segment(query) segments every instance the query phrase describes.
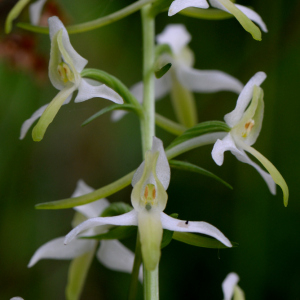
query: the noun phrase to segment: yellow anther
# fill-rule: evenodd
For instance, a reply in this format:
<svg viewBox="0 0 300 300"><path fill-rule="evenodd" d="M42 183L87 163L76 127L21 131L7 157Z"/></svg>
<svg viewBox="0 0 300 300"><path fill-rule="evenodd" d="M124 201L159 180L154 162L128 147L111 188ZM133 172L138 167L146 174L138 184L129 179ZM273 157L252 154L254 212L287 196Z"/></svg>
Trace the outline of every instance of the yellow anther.
<svg viewBox="0 0 300 300"><path fill-rule="evenodd" d="M245 138L246 138L251 131L255 124L255 121L252 119L250 119L245 125L245 131L242 133L242 137Z"/></svg>
<svg viewBox="0 0 300 300"><path fill-rule="evenodd" d="M154 204L154 203L156 196L156 192L155 185L151 184L147 184L145 188L144 194L142 198L146 209L149 210L151 209Z"/></svg>
<svg viewBox="0 0 300 300"><path fill-rule="evenodd" d="M69 67L66 63L62 62L57 66L57 70L60 77L64 83L67 83L69 81L74 82L74 75L72 71L71 71Z"/></svg>

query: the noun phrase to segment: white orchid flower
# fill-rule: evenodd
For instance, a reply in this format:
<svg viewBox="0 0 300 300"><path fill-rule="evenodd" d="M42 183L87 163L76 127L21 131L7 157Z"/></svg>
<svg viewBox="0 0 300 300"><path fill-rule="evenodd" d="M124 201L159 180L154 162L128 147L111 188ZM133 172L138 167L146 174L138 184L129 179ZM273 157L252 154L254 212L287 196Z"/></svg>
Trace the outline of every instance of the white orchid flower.
<svg viewBox="0 0 300 300"><path fill-rule="evenodd" d="M193 105L193 97L192 92L208 93L222 91L230 91L240 93L244 85L235 78L221 71L213 70L198 70L191 67L194 65L194 54L187 45L191 40L191 36L183 24L172 24L167 26L161 34L157 35L157 40L158 44L169 44L173 55L163 55L160 62L162 66L168 63L172 63L172 67L164 76L159 79L155 79L155 99L159 100L171 92L171 96L179 121L188 127L193 126L197 123L196 116L196 109ZM139 82L132 87L131 91L141 104L143 101L143 83ZM116 121L122 117L126 112L120 110L113 112L112 119ZM188 109L188 115L185 114Z"/></svg>
<svg viewBox="0 0 300 300"><path fill-rule="evenodd" d="M245 300L245 296L243 291L237 284L239 280L239 276L236 273L232 272L227 275L222 284L222 288L224 297L224 300Z"/></svg>
<svg viewBox="0 0 300 300"><path fill-rule="evenodd" d="M88 239L76 239L67 245L64 245L64 237L59 237L44 244L35 252L27 267L31 267L37 263L40 259L59 259L63 260L68 259L73 259L87 253L93 253L96 251L96 256L101 263L106 267L113 270L129 273L131 273L134 260L134 254L121 243L117 240L101 240L100 245L97 251L96 250L98 243L96 240ZM81 222L91 218L95 218L101 214L105 208L109 207L109 203L105 198L85 205L74 207L77 213L74 218L73 225L77 225ZM71 197L77 197L91 192L94 190L81 180L79 180L75 191ZM106 232L110 226L104 226L90 229L86 234L91 235L101 234ZM142 270L140 268L139 279L142 280Z"/></svg>
<svg viewBox="0 0 300 300"><path fill-rule="evenodd" d="M267 28L261 17L254 11L242 5L237 4L233 3L229 0L208 0L211 6L229 13L233 15L240 23L246 31L250 32L254 39L261 40L261 33L258 27L251 22L253 21L258 24L263 31L267 33ZM172 16L184 9L190 7L194 7L202 9L206 9L210 7L207 0L174 0L171 4L168 13L169 16Z"/></svg>
<svg viewBox="0 0 300 300"><path fill-rule="evenodd" d="M285 206L287 205L289 193L286 182L276 168L261 154L253 148L251 147L255 142L260 132L262 125L264 109L263 92L260 86L267 76L264 72L258 72L250 79L239 96L234 110L226 115L225 114L224 120L231 129L229 133L221 140L218 139L214 145L212 152L212 157L219 166L223 164L225 151L230 151L237 159L254 167L260 174L268 185L269 189L272 194L276 193L276 183L282 188L283 192ZM270 174L269 174L263 170L246 155L245 150L258 159Z"/></svg>
<svg viewBox="0 0 300 300"><path fill-rule="evenodd" d="M208 235L217 239L228 247L232 246L229 240L215 227L205 222L195 222L179 220L168 216L163 211L166 205L168 197L166 191L170 181L170 167L161 140L153 136L153 142L152 149L146 153L145 160L139 167L134 175L132 182L133 188L131 196L131 201L134 209L131 211L122 215L111 217L100 217L87 220L75 228L66 236L65 241L66 244L70 243L76 236L84 230L98 226L102 226L106 224L124 226L138 226L140 236L142 253L144 265L148 270L154 270L159 260L163 228L173 231L188 232L195 232Z"/></svg>
<svg viewBox="0 0 300 300"><path fill-rule="evenodd" d="M57 95L49 104L45 105L39 109L27 120L22 125L21 130L20 139L24 138L28 130L34 122L36 120L41 117L32 132L33 140L40 141L43 137L47 128L54 118L61 106L70 102L72 95L75 90L79 90L74 102L81 102L96 97L104 98L120 104L124 102L122 99L115 91L103 84L95 86L85 79L81 77L80 73L86 65L88 61L82 57L75 51L70 42L68 34L62 22L56 17L52 17L48 19L51 44L51 49L49 67L49 77L53 85L60 91Z"/></svg>

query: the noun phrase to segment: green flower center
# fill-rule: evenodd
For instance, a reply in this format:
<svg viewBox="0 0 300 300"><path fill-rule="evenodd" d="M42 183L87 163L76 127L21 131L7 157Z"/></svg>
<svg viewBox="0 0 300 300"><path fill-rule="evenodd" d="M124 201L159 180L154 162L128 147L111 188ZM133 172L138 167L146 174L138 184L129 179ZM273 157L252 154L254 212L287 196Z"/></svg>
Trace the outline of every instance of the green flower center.
<svg viewBox="0 0 300 300"><path fill-rule="evenodd" d="M70 81L70 82L74 82L75 80L74 73L72 72L67 64L63 62L61 62L57 67L57 71L61 79L65 84Z"/></svg>
<svg viewBox="0 0 300 300"><path fill-rule="evenodd" d="M246 129L242 132L242 137L245 138L248 136L255 124L255 121L252 119L251 119L245 124L244 128Z"/></svg>

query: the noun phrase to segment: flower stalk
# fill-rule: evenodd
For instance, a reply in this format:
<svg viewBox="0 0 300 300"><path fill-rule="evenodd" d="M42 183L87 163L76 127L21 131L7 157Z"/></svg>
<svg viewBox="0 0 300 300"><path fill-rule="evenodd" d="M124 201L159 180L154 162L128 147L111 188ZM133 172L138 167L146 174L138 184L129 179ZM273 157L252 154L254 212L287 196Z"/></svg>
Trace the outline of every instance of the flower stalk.
<svg viewBox="0 0 300 300"><path fill-rule="evenodd" d="M143 154L145 155L146 151L150 150L152 146L152 140L155 135L155 79L153 69L154 71L155 55L155 20L151 13L151 4L143 7L141 11L142 23L143 45L143 81L144 87L143 96L143 103L144 117L141 121L142 143ZM152 300L159 299L158 276L158 263L155 269L151 271L144 268L144 300Z"/></svg>

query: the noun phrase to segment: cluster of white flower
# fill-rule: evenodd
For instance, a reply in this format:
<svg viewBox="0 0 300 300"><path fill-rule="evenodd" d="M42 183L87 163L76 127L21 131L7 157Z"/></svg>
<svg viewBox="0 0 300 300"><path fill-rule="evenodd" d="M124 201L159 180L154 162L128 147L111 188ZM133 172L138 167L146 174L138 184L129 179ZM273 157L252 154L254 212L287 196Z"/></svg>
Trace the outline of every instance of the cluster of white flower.
<svg viewBox="0 0 300 300"><path fill-rule="evenodd" d="M168 198L167 191L170 180L170 165L161 140L153 135L151 148L144 152L144 160L135 172L132 179L131 211L117 215L101 216L111 204L105 199L91 199L84 204L73 206L76 212L72 231L64 237L54 239L40 247L31 258L28 267L32 266L42 259L73 259L71 267L75 273L80 268L82 282L89 266L92 257L96 256L103 265L114 270L131 273L135 258L134 254L117 239L102 240L77 238L79 234L90 237L108 233L117 226L137 226L141 247L143 266L146 271L155 271L159 263L164 229L174 232L200 233L214 238L227 247L232 247L231 242L215 227L208 223L180 220L164 213ZM154 97L156 101L170 93L176 116L180 125L188 131L198 124L192 92L209 93L221 91L228 91L239 94L235 109L224 116L227 133L221 135L222 139L217 138L213 139L212 157L216 164L223 165L224 151L230 151L237 159L254 167L264 179L271 193L276 194L276 183L282 188L285 206L288 202L288 188L283 178L274 166L263 156L252 147L259 135L262 125L264 109L263 92L261 86L267 75L263 72L256 73L245 86L237 79L219 70L194 70L194 55L188 44L192 39L184 25L178 24L167 25L163 32L156 37L157 45L166 48L157 58L154 68L158 65L161 70L168 64L172 64L171 69L166 71L161 77L154 80ZM49 76L53 86L60 91L50 103L41 107L28 119L22 125L20 137L22 140L34 122L39 119L32 132L33 140L38 141L42 140L48 127L53 120L61 106L70 102L74 91L79 90L74 102L80 102L96 97L104 98L120 105L120 110L114 105L112 119L117 122L124 114L122 103L127 108L135 105L125 102L126 95L119 89L115 89L98 81L83 78L82 73L88 61L78 54L72 46L66 29L58 17L54 16L48 20L51 45L49 68ZM253 21L264 31L268 31L259 14L248 8L234 3L228 0L186 0L174 0L169 9L169 16L193 7L203 9L212 7L234 15L241 25L257 39L261 37L260 31ZM235 273L230 273L223 283L224 299L244 299L243 292L237 285L239 278ZM138 82L128 91L136 101L136 110L142 109L145 90L145 82ZM30 6L31 22L37 26L45 0L39 0ZM72 198L79 198L85 195L93 194L93 190L80 179ZM245 150L256 157L269 173L265 171L248 157ZM184 139L185 144L191 144L197 136L193 135L188 139ZM70 293L80 294L81 286L75 286ZM143 281L142 266L139 266L139 280ZM209 130L202 137L211 136Z"/></svg>

